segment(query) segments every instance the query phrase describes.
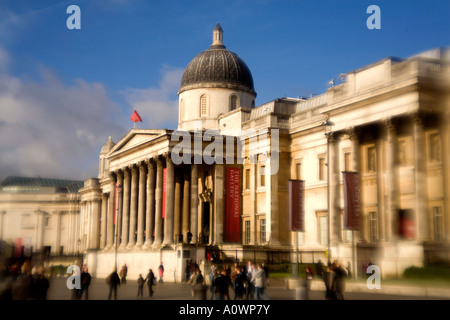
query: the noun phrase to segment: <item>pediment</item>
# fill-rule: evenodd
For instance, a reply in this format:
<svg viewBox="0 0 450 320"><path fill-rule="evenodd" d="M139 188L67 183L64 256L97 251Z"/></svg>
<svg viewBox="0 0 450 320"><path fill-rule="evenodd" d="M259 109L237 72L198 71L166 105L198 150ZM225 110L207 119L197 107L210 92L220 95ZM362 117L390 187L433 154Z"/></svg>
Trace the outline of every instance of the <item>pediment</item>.
<svg viewBox="0 0 450 320"><path fill-rule="evenodd" d="M140 129L133 129L127 133L109 152L107 156L108 157L131 150L139 148L141 146L146 145L157 139L162 136L167 135L170 131L166 130Z"/></svg>

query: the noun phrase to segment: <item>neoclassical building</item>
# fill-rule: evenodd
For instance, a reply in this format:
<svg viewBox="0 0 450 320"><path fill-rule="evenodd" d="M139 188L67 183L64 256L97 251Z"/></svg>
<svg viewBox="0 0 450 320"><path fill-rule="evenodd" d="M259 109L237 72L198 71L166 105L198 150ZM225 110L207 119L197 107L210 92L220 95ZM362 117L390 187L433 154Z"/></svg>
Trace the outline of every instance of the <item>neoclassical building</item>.
<svg viewBox="0 0 450 320"><path fill-rule="evenodd" d="M179 91L179 117L177 130L131 129L117 144L109 139L100 152L98 177L86 180L79 192L80 215L83 226L80 237L86 263L94 276L104 277L116 266L127 264L130 278L164 264L166 281L182 281L186 261L193 260L204 266L214 257L272 262L295 261L297 255L303 263L338 259L361 273L361 266L370 260L380 266L383 276L398 275L408 266L450 260L450 69L450 50L441 47L406 59L390 57L345 74L342 83L330 86L325 93L309 98L280 98L255 107L256 92L250 69L239 56L225 48L222 29L219 24L213 29L213 41L210 47L193 58L184 71ZM343 172L357 172L359 179L359 229L346 230ZM304 180L304 215L302 231L292 231L290 220L289 180Z"/></svg>

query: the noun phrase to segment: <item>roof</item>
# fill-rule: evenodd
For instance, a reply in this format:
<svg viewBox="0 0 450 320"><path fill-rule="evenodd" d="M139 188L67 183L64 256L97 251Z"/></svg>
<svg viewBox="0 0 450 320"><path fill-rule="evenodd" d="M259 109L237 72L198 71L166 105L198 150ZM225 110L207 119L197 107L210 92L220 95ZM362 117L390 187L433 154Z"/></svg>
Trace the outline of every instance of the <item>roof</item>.
<svg viewBox="0 0 450 320"><path fill-rule="evenodd" d="M84 186L84 182L76 180L53 179L37 177L37 178L14 176L9 176L3 180L0 184L0 191L38 191L40 187L52 187L56 188L57 192L66 193L77 193L79 189ZM9 187L26 187L24 188L15 188L13 189ZM33 188L26 188L28 187L35 187Z"/></svg>

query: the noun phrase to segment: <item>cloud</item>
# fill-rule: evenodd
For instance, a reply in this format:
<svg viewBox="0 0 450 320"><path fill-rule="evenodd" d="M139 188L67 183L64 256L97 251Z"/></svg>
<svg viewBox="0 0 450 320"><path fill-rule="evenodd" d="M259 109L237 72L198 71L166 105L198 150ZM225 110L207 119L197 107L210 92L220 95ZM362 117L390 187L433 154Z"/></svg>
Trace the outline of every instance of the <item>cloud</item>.
<svg viewBox="0 0 450 320"><path fill-rule="evenodd" d="M108 135L119 139L126 131L118 124L123 117L118 106L108 98L106 88L101 83L90 83L80 79L75 80L73 84L69 85L64 84L52 70L40 65L38 69L40 78L36 80L22 79L7 73L0 73L0 142L0 180L9 175L35 176L77 179L82 180L92 176L96 176L98 171L98 154L103 144L108 140Z"/></svg>
<svg viewBox="0 0 450 320"><path fill-rule="evenodd" d="M152 87L143 89L131 88L125 89L122 93L130 108L129 114L131 114L135 108L144 122L136 125L147 128L156 129L168 128L172 129L176 128L178 121L178 98L176 94L179 88L183 71L184 69L180 68L165 67L161 70L162 78L157 88Z"/></svg>

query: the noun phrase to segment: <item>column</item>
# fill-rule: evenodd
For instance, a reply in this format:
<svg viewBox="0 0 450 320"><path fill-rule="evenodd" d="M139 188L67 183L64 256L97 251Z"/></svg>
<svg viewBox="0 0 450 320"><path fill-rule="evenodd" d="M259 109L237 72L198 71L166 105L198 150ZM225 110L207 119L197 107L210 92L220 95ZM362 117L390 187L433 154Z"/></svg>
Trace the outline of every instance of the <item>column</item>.
<svg viewBox="0 0 450 320"><path fill-rule="evenodd" d="M360 159L360 150L359 133L360 129L354 127L349 129L348 133L351 141L351 170L360 174L360 185L362 186L361 182L362 176ZM357 235L362 239L364 239L364 224L361 218L360 225L360 232L353 232L353 236L357 241ZM363 212L361 210L361 217L363 216ZM359 209L362 210L362 208Z"/></svg>
<svg viewBox="0 0 450 320"><path fill-rule="evenodd" d="M189 208L190 192L189 194L190 188L190 183L189 179L190 177L189 172L185 170L184 173L183 197L182 210L182 225L181 230L182 228L183 242L187 244L188 237L187 235L189 231Z"/></svg>
<svg viewBox="0 0 450 320"><path fill-rule="evenodd" d="M149 248L153 242L152 237L153 235L155 216L155 162L151 159L147 161L148 172L147 176L146 201L147 199L146 208L146 225L145 229L146 235L146 240L144 245L144 249Z"/></svg>
<svg viewBox="0 0 450 320"><path fill-rule="evenodd" d="M250 243L245 243L253 246L256 242L256 224L257 202L257 197L256 193L257 185L256 186L257 180L257 159L254 155L249 156L250 166L250 200L251 204L250 205Z"/></svg>
<svg viewBox="0 0 450 320"><path fill-rule="evenodd" d="M138 210L138 228L137 241L136 246L141 248L144 243L144 223L145 221L146 191L147 176L145 163L141 163L139 167L139 187Z"/></svg>
<svg viewBox="0 0 450 320"><path fill-rule="evenodd" d="M224 209L225 205L224 198L224 164L215 164L215 173L214 196L214 206L213 210L215 218L214 219L214 233L211 233L214 244L219 245L223 244L224 220Z"/></svg>
<svg viewBox="0 0 450 320"><path fill-rule="evenodd" d="M330 211L331 227L332 229L330 233L331 239L331 243L340 243L342 240L341 207L340 204L340 188L339 147L339 138L336 133L331 133L329 137L330 149L329 147L330 153L329 157L330 165L329 163L330 177Z"/></svg>
<svg viewBox="0 0 450 320"><path fill-rule="evenodd" d="M123 195L122 206L122 234L120 247L125 248L128 243L129 233L129 226L130 204L130 181L131 177L128 168L124 168L123 173L123 184L122 191Z"/></svg>
<svg viewBox="0 0 450 320"><path fill-rule="evenodd" d="M4 234L3 236L4 225L4 216L6 213L6 211L2 210L0 212L0 240L4 240L3 239Z"/></svg>
<svg viewBox="0 0 450 320"><path fill-rule="evenodd" d="M36 234L36 247L37 251L41 251L43 249L44 239L44 229L45 217L46 213L40 210L36 210L35 213L37 217Z"/></svg>
<svg viewBox="0 0 450 320"><path fill-rule="evenodd" d="M442 140L441 144L442 148L443 163L444 171L444 204L443 213L444 217L443 224L443 230L446 244L450 244L450 125L449 127L450 119L450 115L448 114L442 115L440 128Z"/></svg>
<svg viewBox="0 0 450 320"><path fill-rule="evenodd" d="M385 195L384 189L385 185L384 166L385 164L383 160L384 153L383 146L383 140L381 128L379 130L379 135L375 142L376 148L376 173L377 195L377 213L378 217L377 221L378 231L377 238L379 242L383 242L385 239L385 227L386 209L385 199L384 195Z"/></svg>
<svg viewBox="0 0 450 320"><path fill-rule="evenodd" d="M191 190L190 197L191 195L190 207L191 213L190 230L192 234L192 243L197 243L199 239L198 238L198 232L199 234L198 225L198 207L199 203L198 192L198 164L191 164Z"/></svg>
<svg viewBox="0 0 450 320"><path fill-rule="evenodd" d="M174 229L174 195L175 183L174 168L174 164L168 154L166 157L166 166L167 170L166 185L165 215L164 228L164 240L163 245L169 245L173 244Z"/></svg>
<svg viewBox="0 0 450 320"><path fill-rule="evenodd" d="M92 249L98 249L99 247L99 222L100 218L101 204L99 199L94 199L92 202L91 226L90 235L89 248Z"/></svg>
<svg viewBox="0 0 450 320"><path fill-rule="evenodd" d="M101 208L101 219L100 224L101 222L100 231L100 249L101 249L105 248L106 244L106 232L107 228L106 227L107 207L107 195L104 193L102 193L101 198L101 203L102 201ZM73 225L75 228L76 224L76 220L77 219L73 218ZM78 240L76 234L74 237L74 241L76 242ZM74 253L76 250L75 248Z"/></svg>
<svg viewBox="0 0 450 320"><path fill-rule="evenodd" d="M61 245L60 246L61 238L61 219L62 213L63 212L59 211L55 213L54 214L55 219L56 218L54 223L55 227L55 241L54 245L55 249L55 253L58 257L60 255L60 251Z"/></svg>
<svg viewBox="0 0 450 320"><path fill-rule="evenodd" d="M117 170L119 171L116 171L117 181L117 189L118 197L117 195L116 214L116 222L114 240L114 247L118 246L119 245L121 241L121 237L122 219L123 209L122 211L123 203L123 173L121 170Z"/></svg>
<svg viewBox="0 0 450 320"><path fill-rule="evenodd" d="M413 129L414 151L415 179L415 213L417 230L416 233L416 239L421 241L429 239L428 218L426 203L426 184L425 161L425 139L422 118L423 114L417 113L413 115Z"/></svg>
<svg viewBox="0 0 450 320"><path fill-rule="evenodd" d="M163 185L163 160L157 157L156 164L156 187L155 198L156 202L155 205L155 237L153 245L155 247L159 247L162 242L162 207Z"/></svg>
<svg viewBox="0 0 450 320"><path fill-rule="evenodd" d="M385 241L392 241L395 234L393 229L396 224L395 222L397 210L397 186L396 179L395 166L397 150L396 145L397 145L396 140L396 128L395 124L391 118L385 122L385 126L387 134L386 158L387 170L387 184L386 186L388 195L387 204L387 210L385 213Z"/></svg>
<svg viewBox="0 0 450 320"><path fill-rule="evenodd" d="M135 246L136 240L136 221L137 217L138 197L138 170L136 166L131 166L131 186L130 209L129 232L128 247L131 248Z"/></svg>
<svg viewBox="0 0 450 320"><path fill-rule="evenodd" d="M113 173L110 173L110 189L108 201L107 225L107 242L106 244L107 248L112 248L113 244L114 232L114 217L115 211L114 213L115 193L115 178Z"/></svg>
<svg viewBox="0 0 450 320"><path fill-rule="evenodd" d="M181 228L181 190L182 178L178 173L175 177L175 191L174 202L175 200L174 207L174 240L177 244L179 241L181 233L182 235Z"/></svg>

